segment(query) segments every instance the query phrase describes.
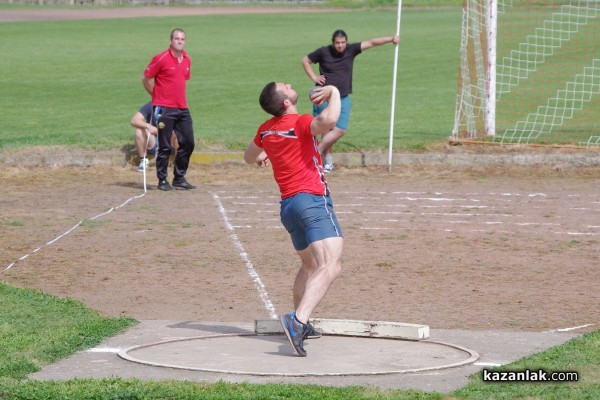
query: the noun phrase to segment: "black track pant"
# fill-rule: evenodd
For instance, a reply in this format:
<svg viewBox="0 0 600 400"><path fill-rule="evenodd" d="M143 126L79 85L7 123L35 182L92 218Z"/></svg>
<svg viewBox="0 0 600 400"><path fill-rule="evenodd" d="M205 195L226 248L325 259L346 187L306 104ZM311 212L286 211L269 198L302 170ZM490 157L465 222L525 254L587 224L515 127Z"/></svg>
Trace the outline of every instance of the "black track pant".
<svg viewBox="0 0 600 400"><path fill-rule="evenodd" d="M174 130L177 138L178 146L174 166L174 181L184 177L188 168L190 158L193 152L195 145L192 119L188 109L173 108L158 106L154 106L154 116L160 116L157 118L158 134L158 153L156 159L156 165L157 177L159 181L167 179L169 158L172 150L171 141L171 135Z"/></svg>

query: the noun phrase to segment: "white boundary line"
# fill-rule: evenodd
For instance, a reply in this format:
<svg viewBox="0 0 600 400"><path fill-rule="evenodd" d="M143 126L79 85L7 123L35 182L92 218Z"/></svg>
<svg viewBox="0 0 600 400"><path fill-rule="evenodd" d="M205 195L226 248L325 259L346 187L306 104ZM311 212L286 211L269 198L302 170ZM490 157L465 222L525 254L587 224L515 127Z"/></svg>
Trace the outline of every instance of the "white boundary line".
<svg viewBox="0 0 600 400"><path fill-rule="evenodd" d="M502 363L484 362L476 362L472 365L479 366L496 367L502 366L503 365Z"/></svg>
<svg viewBox="0 0 600 400"><path fill-rule="evenodd" d="M116 354L120 352L121 350L121 348L101 347L95 347L97 348L92 348L85 350L85 352L90 353L114 353Z"/></svg>
<svg viewBox="0 0 600 400"><path fill-rule="evenodd" d="M214 200L216 202L227 229L231 232L230 237L236 247L240 252L240 257L244 262L250 276L254 282L259 293L259 295L265 307L269 313L270 318L274 319L278 318L273 305L265 288L248 255L245 250L227 216L227 212L224 207L217 193L210 193Z"/></svg>
<svg viewBox="0 0 600 400"><path fill-rule="evenodd" d="M548 333L565 332L567 332L577 330L589 327L595 325L591 323L587 324L586 324L578 326L563 328L559 328L546 331L544 332Z"/></svg>
<svg viewBox="0 0 600 400"><path fill-rule="evenodd" d="M128 347L120 350L117 354L122 359L140 364L153 366L196 371L242 375L259 376L294 377L348 376L373 376L384 375L421 373L459 367L465 365L472 364L479 359L480 355L475 351L462 346L440 341L427 340L419 341L418 344L449 347L465 353L468 357L461 361L447 364L436 365L429 367L402 369L393 369L376 371L317 373L298 373L282 371L274 372L252 372L237 370L185 366L137 358L128 353L135 351L177 342L220 339L224 338L239 337L248 337L257 336L257 333L244 333L234 334L220 334L173 339ZM341 336L350 336L341 334Z"/></svg>
<svg viewBox="0 0 600 400"><path fill-rule="evenodd" d="M217 194L211 192L211 195L217 204L221 215L227 228L231 233L231 237L235 245L240 251L240 255L246 266L249 274L256 286L260 297L269 313L269 316L274 319L278 318L273 305L258 274L243 247L233 227L228 220L225 209ZM0 272L3 273L9 270L18 262L26 259L31 255L52 244L69 234L82 224L84 220L80 220L78 223L62 234L50 241L9 264L5 269ZM134 199L138 199L142 197L147 193L145 175L144 178L144 193L129 198L121 204L95 216L88 219L95 220L108 214L126 205Z"/></svg>
<svg viewBox="0 0 600 400"><path fill-rule="evenodd" d="M48 246L54 243L60 239L68 235L82 224L84 220L80 220L80 221L68 230L55 238L54 239L35 249L29 253L14 261L5 268L4 270L0 271L0 274L5 272L9 270L18 262L23 260L27 258L31 255ZM103 216L108 214L113 211L125 206L133 199L138 199L146 195L145 178L144 180L144 193L136 196L131 197L124 202L120 205L113 207L108 210L93 217L89 218L89 220L95 220Z"/></svg>

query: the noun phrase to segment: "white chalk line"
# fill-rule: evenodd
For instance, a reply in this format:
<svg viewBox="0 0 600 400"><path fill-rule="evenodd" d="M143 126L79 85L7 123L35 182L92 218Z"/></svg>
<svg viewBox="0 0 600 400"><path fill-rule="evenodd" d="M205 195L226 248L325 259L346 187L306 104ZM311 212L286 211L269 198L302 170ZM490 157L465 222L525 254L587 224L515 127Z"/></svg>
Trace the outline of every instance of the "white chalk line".
<svg viewBox="0 0 600 400"><path fill-rule="evenodd" d="M399 215L414 216L412 215L439 217L461 217L468 218L495 217L512 219L525 217L524 215L514 214L492 214L470 213L417 213L406 211L367 211L363 212L349 211L338 211L335 213L340 216L357 214L364 215ZM490 226L508 225L518 227L560 227L564 225L560 223L544 222L483 221L479 221L478 224ZM234 228L254 228L259 225L263 228L271 229L280 227L271 225L266 226L263 222L279 220L276 218L261 218L258 222L255 218L247 217L236 217L229 220L237 223L245 222L245 224L235 225ZM559 235L584 236L595 236L600 235L600 232L566 231L552 231L548 233ZM462 220L430 220L429 223L444 224L450 224L454 225L459 224L473 224L474 222L468 219ZM364 223L372 222L375 223L398 223L404 221L400 219L394 219L388 218L383 220L367 218L363 218L360 220ZM368 230L391 229L409 229L403 228L379 226L364 226L359 229ZM587 225L581 228L587 228L593 230L600 227L595 225ZM485 232L492 232L484 229L473 229L470 231ZM241 210L228 210L228 212L234 214ZM262 213L267 214L270 212L262 211L263 212L255 211L255 213Z"/></svg>
<svg viewBox="0 0 600 400"><path fill-rule="evenodd" d="M549 333L566 332L577 330L589 327L594 326L594 324L590 323L582 325L570 327L553 329L551 330L545 331L545 333Z"/></svg>
<svg viewBox="0 0 600 400"><path fill-rule="evenodd" d="M231 232L230 236L234 244L240 252L240 256L243 261L251 278L254 282L257 290L262 301L269 314L270 318L274 319L278 318L277 314L263 283L262 282L242 244L235 232L235 228L231 224L227 216L227 212L224 207L219 197L216 193L210 193L217 205L220 213L223 219L227 229Z"/></svg>
<svg viewBox="0 0 600 400"><path fill-rule="evenodd" d="M548 194L539 192L529 193L493 192L485 193L481 192L465 193L441 192L436 191L432 192L397 191L383 192L374 192L369 196L361 196L362 192L341 191L340 193L352 195L353 201L362 200L374 201L377 200L383 200L385 196L394 200L404 200L411 203L418 202L424 203L429 202L439 203L435 205L420 204L419 207L430 208L452 208L456 207L471 208L489 208L492 210L498 209L500 206L490 206L470 204L453 205L445 205L439 204L444 202L451 203L458 201L476 203L480 203L491 199L495 201L511 202L510 198L539 198L544 203L548 197ZM230 196L221 196L221 198L230 198L244 200L234 204L263 205L271 204L269 203L248 202L248 199L256 199L259 197L238 195L232 195L229 193L240 193L240 191L223 191L219 192ZM346 207L358 207L366 205L362 203L342 203L338 202L337 208ZM378 207L409 207L405 204L379 204ZM581 207L567 207L571 210L590 211L598 211L597 209ZM491 198L464 198L463 196L491 196ZM458 195L457 194L462 196L455 197L431 197L431 195L438 196ZM578 195L568 195L571 197L582 197ZM404 195L402 198L396 195ZM532 206L535 209L540 207ZM237 212L233 210L229 212Z"/></svg>
<svg viewBox="0 0 600 400"><path fill-rule="evenodd" d="M240 217L236 218L229 218L230 221L256 221L256 218L249 218L251 217L243 218ZM279 219L277 218L261 218L260 221L261 223L267 221L279 221Z"/></svg>
<svg viewBox="0 0 600 400"><path fill-rule="evenodd" d="M479 218L521 219L526 216L518 214L496 213L501 208L506 210L507 206L490 206L480 204L486 200L474 197L480 196L493 196L496 201L510 201L510 198L521 198L525 199L538 198L545 203L549 195L541 192L525 193L499 192L480 193L472 192L464 195L472 198L453 197L455 193L434 191L430 192L402 191L391 191L389 192L373 192L371 196L361 196L360 194L353 196L354 202L338 203L336 213L340 216L357 214L394 215L409 216L413 215L437 217ZM433 209L437 208L454 209L463 209L460 213L446 212L422 212L391 210L389 208L399 209L409 207L407 204L377 204L381 208L388 208L388 211L365 211L345 210L345 208L368 206L367 202L361 204L360 200L372 201L376 198L383 201L384 197L394 200L404 200L410 203L421 202L416 207ZM517 227L560 227L565 225L559 223L492 221L480 221L479 224L488 225L511 225ZM561 231L555 231L547 232L556 235L579 236L596 236L600 234L594 231L597 227L592 224L575 230L565 229ZM222 191L228 198L233 199L233 205L271 205L271 203L248 201L257 198L240 195L234 195L228 191ZM231 221L244 221L239 225L240 229L256 227L252 222L252 218L231 219ZM473 224L470 220L435 220L430 222L449 224ZM360 229L369 230L383 230L394 229L383 226L364 226ZM570 210L590 211L591 209L579 207L569 207ZM397 219L386 219L383 223L390 223L401 222ZM233 214L248 212L234 209L227 211ZM477 212L464 212L468 210L490 211L485 213ZM470 231L489 232L484 229L474 229ZM337 193L350 194L355 193L350 191L342 191ZM592 232L581 231L581 229L592 229ZM265 211L257 210L253 213L266 213ZM275 228L272 226L265 226L261 224L262 228ZM466 202L462 204L448 204L458 202ZM362 221L371 221L369 218ZM438 204L425 204L429 202ZM469 202L473 204L464 204Z"/></svg>
<svg viewBox="0 0 600 400"><path fill-rule="evenodd" d="M479 366L496 367L498 367L504 365L503 363L485 362L476 362L472 365Z"/></svg>
<svg viewBox="0 0 600 400"><path fill-rule="evenodd" d="M92 348L85 350L85 352L90 353L119 353L120 350L121 352L121 348L102 347L98 347L96 348Z"/></svg>
<svg viewBox="0 0 600 400"><path fill-rule="evenodd" d="M0 273L3 273L9 270L18 262L24 260L33 254L54 243L66 236L72 232L82 224L85 220L80 220L79 222L65 232L48 242L42 245L18 259L14 261L10 264L3 270ZM136 196L131 197L124 202L120 206L113 207L108 210L93 217L89 218L89 220L95 220L116 210L124 206L134 199L142 198L146 193L146 189L144 186L144 193Z"/></svg>
<svg viewBox="0 0 600 400"><path fill-rule="evenodd" d="M362 226L357 229L364 230L381 230L404 231L413 231L420 230L417 228L392 226L387 227L383 226ZM259 221L255 225L251 224L243 225L232 225L233 228L238 229L254 229L258 228L263 229L272 229L279 230L283 228L279 225L266 225ZM600 236L600 232L578 232L552 231L551 233L555 235L578 236ZM503 230L493 229L495 230L485 229L473 229L461 230L465 232L495 233L502 234L514 234L514 231ZM555 225L560 225L548 223L544 224L538 223L510 223L510 225L517 226L533 226L537 227ZM435 222L448 224L461 225L470 224L470 221L436 221ZM484 224L497 226L500 225L509 225L509 223L495 222L487 222ZM456 230L448 228L439 228L433 230L445 232L456 232ZM380 222L399 223L403 222L402 220L394 219L388 219ZM254 221L254 219L250 219L250 221ZM343 222L343 218L339 220Z"/></svg>

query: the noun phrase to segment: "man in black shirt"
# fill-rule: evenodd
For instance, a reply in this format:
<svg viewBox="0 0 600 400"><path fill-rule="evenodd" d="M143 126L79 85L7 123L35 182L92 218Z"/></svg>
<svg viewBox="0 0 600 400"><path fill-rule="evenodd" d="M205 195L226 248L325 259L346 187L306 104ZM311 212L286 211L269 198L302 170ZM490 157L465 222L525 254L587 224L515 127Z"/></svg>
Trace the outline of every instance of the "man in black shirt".
<svg viewBox="0 0 600 400"><path fill-rule="evenodd" d="M342 107L340 116L334 128L322 137L319 149L323 156L324 170L328 172L333 172L332 145L346 133L352 104L349 96L352 92L352 73L354 58L363 52L373 47L389 43L398 44L400 39L397 35L372 39L356 43L347 44L347 34L342 30L336 30L332 36L332 44L320 48L305 56L302 60L302 65L307 75L317 86L332 85L338 88L341 96ZM313 105L313 115L317 116L327 105L326 101L323 105ZM314 73L311 64L319 64L319 76Z"/></svg>

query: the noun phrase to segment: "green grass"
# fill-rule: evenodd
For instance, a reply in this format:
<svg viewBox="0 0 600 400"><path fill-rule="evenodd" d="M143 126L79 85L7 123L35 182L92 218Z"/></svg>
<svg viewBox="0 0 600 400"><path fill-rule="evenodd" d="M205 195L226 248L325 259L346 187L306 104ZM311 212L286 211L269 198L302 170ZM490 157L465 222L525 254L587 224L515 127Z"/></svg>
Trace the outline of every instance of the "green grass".
<svg viewBox="0 0 600 400"><path fill-rule="evenodd" d="M174 399L327 399L340 400L363 399L420 399L424 400L479 399L596 399L600 397L600 369L597 364L600 357L600 331L581 336L564 344L496 369L501 370L543 369L547 371L575 371L579 373L579 381L575 383L522 383L514 384L482 382L480 373L473 375L468 385L449 394L431 393L412 390L388 390L366 387L328 387L312 385L266 384L195 383L188 381L144 381L136 379L74 379L66 381L43 381L24 379L45 365L68 356L77 351L97 345L106 337L112 336L136 322L128 318L105 318L74 300L62 299L35 291L17 288L0 283L0 384L0 399L17 400L67 399L72 400L101 399Z"/></svg>
<svg viewBox="0 0 600 400"><path fill-rule="evenodd" d="M572 383L483 383L480 373L473 376L470 383L463 388L452 393L459 398L474 399L512 399L516 398L554 400L575 399L595 399L600 398L600 367L598 363L600 359L600 330L574 339L563 345L551 348L545 351L522 359L509 365L494 369L494 371L501 371L530 369L537 370L541 368L547 371L577 371L580 381Z"/></svg>
<svg viewBox="0 0 600 400"><path fill-rule="evenodd" d="M129 318L105 318L77 301L66 299L59 299L36 291L19 289L0 282L0 341L2 348L0 352L0 378L24 379L29 373L36 371L39 365L51 363L71 354L77 350L91 347L101 342L105 337L111 336L136 322Z"/></svg>
<svg viewBox="0 0 600 400"><path fill-rule="evenodd" d="M168 47L170 29L181 26L187 33L187 49L193 61L192 78L188 84L188 98L200 150L208 148L244 149L259 124L268 117L258 106L257 96L265 83L274 80L291 83L300 94L299 112L309 112L308 92L312 84L300 66L301 57L320 46L329 44L332 31L337 28L346 29L350 42L391 35L396 29L396 11L392 10L352 10L335 13L222 15L78 21L51 21L0 23L0 53L11 56L0 57L0 75L2 122L0 126L0 150L37 146L57 145L91 149L119 149L132 144L132 130L128 123L131 116L149 97L140 84L141 73L152 56ZM460 7L439 9L408 9L403 12L398 60L394 138L394 148L421 149L433 143L445 141L451 132L453 122L460 38ZM339 152L362 149L387 149L389 141L394 53L393 45L386 45L369 50L355 60L353 110L348 133L336 146Z"/></svg>
<svg viewBox="0 0 600 400"><path fill-rule="evenodd" d="M297 0L292 1L284 0L249 0L243 3L243 7L259 7L263 6L287 8L297 8L306 7L313 8L324 7L329 8L333 7L344 8L366 8L397 7L399 1L395 0L334 0L324 1L320 4L314 3L303 3ZM97 2L93 4L88 0L83 0L84 4L71 5L71 0L53 0L45 2L42 7L55 9L58 8L65 8L69 9L76 8L108 8L131 7L131 4L122 0L106 0L101 3ZM404 0L402 3L402 8L419 7L435 7L462 6L464 0ZM181 1L176 1L178 7L210 7L214 6L221 7L225 7L230 6L237 7L241 5L237 0L216 0L200 5L189 5ZM5 9L39 9L40 6L29 0L13 0L13 3L0 3L0 10ZM513 0L513 4L517 4L525 1L533 3L531 0ZM534 3L548 3L556 0L542 0ZM153 5L152 1L147 0L147 3ZM139 7L144 7L140 2Z"/></svg>

